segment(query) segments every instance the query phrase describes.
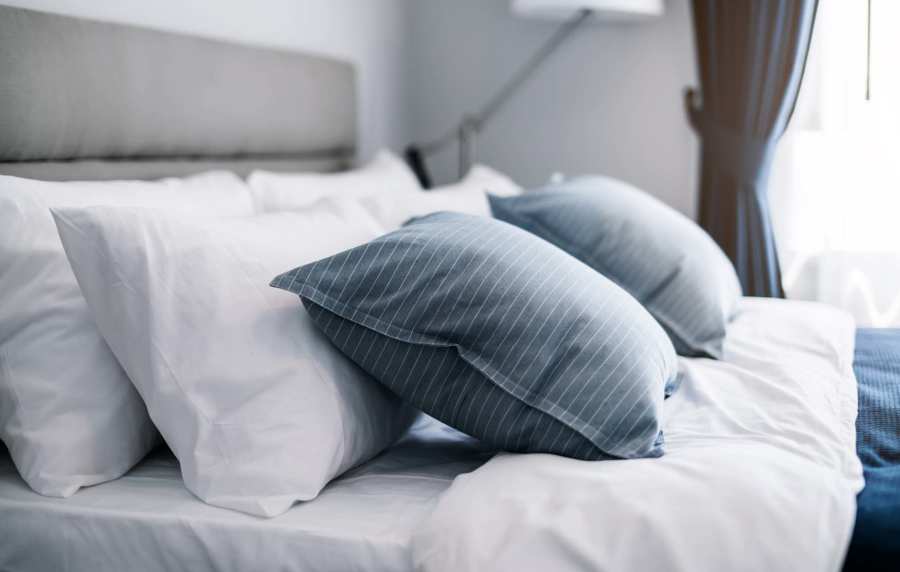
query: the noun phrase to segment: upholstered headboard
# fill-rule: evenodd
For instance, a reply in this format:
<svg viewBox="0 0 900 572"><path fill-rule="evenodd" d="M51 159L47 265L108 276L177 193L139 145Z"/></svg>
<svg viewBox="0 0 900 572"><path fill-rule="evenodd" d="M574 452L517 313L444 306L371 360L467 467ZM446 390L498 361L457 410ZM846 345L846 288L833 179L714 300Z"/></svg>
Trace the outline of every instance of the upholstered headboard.
<svg viewBox="0 0 900 572"><path fill-rule="evenodd" d="M355 74L351 64L319 56L247 46L115 24L90 21L0 5L0 173L53 180L82 179L147 178L186 174L222 167L244 175L255 167L276 170L336 170L345 167L355 154L356 136Z"/></svg>

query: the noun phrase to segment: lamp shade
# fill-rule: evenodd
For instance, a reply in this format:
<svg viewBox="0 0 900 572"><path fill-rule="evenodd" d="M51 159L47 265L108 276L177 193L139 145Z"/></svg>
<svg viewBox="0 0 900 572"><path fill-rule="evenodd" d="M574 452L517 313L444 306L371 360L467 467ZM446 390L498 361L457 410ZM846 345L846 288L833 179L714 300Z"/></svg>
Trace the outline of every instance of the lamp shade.
<svg viewBox="0 0 900 572"><path fill-rule="evenodd" d="M609 21L638 21L661 16L664 11L663 0L512 0L512 10L515 15L529 18L552 19L556 20L569 18L577 11L583 9L590 9L596 18Z"/></svg>

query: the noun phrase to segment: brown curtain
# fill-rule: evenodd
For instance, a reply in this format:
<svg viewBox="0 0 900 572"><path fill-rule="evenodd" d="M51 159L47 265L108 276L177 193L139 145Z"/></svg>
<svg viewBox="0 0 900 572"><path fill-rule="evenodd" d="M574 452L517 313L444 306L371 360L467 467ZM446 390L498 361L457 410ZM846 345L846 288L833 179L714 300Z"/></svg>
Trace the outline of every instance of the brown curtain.
<svg viewBox="0 0 900 572"><path fill-rule="evenodd" d="M702 148L699 217L700 223L721 246L734 263L746 296L784 297L781 277L769 213L767 187L769 169L777 143L787 126L795 105L805 66L818 0L692 0L700 80L700 88L686 90L687 112L692 125L700 137Z"/></svg>

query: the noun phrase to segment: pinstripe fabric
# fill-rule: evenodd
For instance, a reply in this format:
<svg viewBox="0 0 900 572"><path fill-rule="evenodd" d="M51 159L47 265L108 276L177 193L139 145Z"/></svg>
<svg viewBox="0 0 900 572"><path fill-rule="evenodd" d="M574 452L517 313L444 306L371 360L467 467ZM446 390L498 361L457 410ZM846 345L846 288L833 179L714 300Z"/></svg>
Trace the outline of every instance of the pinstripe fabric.
<svg viewBox="0 0 900 572"><path fill-rule="evenodd" d="M631 296L577 260L544 241L510 225L495 220L456 213L439 213L416 219L403 228L364 245L278 276L271 285L299 294L314 322L345 354L404 399L446 423L505 450L528 452L550 452L582 459L645 457L663 454L659 417L666 385L676 378L676 355L664 332Z"/></svg>
<svg viewBox="0 0 900 572"><path fill-rule="evenodd" d="M489 197L494 217L522 228L556 245L615 282L638 300L662 326L681 355L720 358L727 325L741 296L740 284L731 263L714 241L692 221L648 195L618 180L596 176L575 179L516 197Z"/></svg>

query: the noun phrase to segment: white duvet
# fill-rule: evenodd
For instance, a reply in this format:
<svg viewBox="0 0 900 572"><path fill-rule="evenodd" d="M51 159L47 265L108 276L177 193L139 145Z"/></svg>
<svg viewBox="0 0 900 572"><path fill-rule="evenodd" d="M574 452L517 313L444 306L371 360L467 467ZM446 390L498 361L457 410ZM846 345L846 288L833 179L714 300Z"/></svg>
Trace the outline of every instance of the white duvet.
<svg viewBox="0 0 900 572"><path fill-rule="evenodd" d="M855 495L863 485L861 465L855 453L856 381L852 371L855 326L850 315L818 304L746 298L728 332L724 361L682 358L683 383L679 391L666 402L664 426L667 450L662 459L586 462L549 455L499 455L477 470L457 478L413 536L413 558L416 568L429 571L578 570L631 571L657 570L710 571L809 571L840 570L855 518Z"/></svg>

